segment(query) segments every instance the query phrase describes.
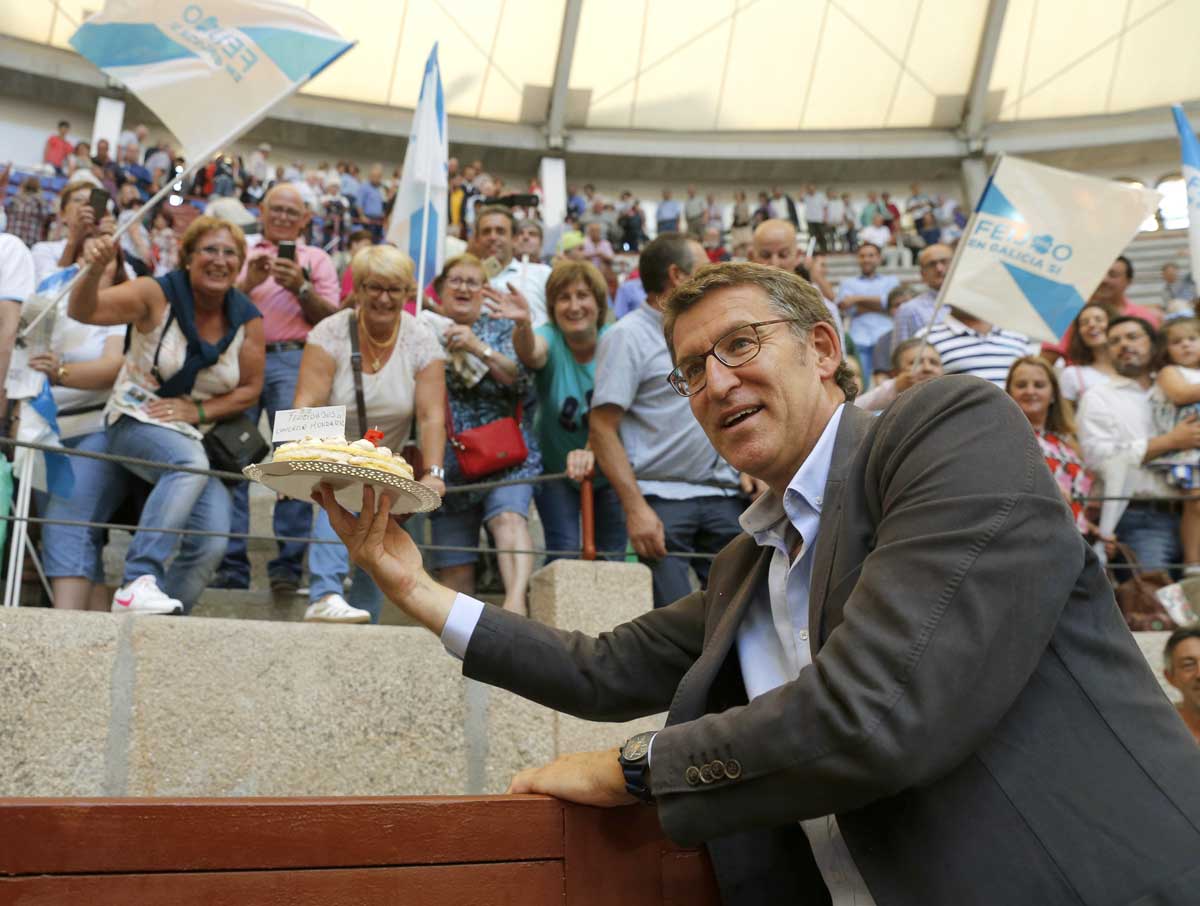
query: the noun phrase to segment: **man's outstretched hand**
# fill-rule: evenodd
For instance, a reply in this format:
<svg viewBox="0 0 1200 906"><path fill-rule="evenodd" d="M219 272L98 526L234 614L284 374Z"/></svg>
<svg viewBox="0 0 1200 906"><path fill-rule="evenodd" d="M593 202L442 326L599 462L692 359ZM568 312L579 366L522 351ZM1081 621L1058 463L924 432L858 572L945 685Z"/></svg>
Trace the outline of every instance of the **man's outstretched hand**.
<svg viewBox="0 0 1200 906"><path fill-rule="evenodd" d="M387 491L377 496L373 487L364 485L362 513L354 515L336 501L332 487L322 483L311 497L328 513L332 528L346 547L351 560L366 571L388 598L410 616L436 633L441 633L455 597L455 592L434 582L423 568L421 554L410 537L390 511L394 501Z"/></svg>
<svg viewBox="0 0 1200 906"><path fill-rule="evenodd" d="M549 795L568 801L591 806L608 807L629 805L639 801L625 789L625 780L618 761L619 750L614 748L606 751L577 753L562 756L543 766L522 771L513 778L507 791L510 794L533 793Z"/></svg>

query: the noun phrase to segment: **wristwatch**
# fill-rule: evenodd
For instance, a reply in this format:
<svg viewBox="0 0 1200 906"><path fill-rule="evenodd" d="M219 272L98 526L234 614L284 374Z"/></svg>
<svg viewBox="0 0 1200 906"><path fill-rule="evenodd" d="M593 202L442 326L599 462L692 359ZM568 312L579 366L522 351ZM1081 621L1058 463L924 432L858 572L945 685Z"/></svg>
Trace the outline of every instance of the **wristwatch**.
<svg viewBox="0 0 1200 906"><path fill-rule="evenodd" d="M439 465L431 465L425 470L425 474L440 480L445 481L445 471L443 466Z"/></svg>
<svg viewBox="0 0 1200 906"><path fill-rule="evenodd" d="M482 356L483 360L490 361L494 353L494 348L485 345L483 349Z"/></svg>
<svg viewBox="0 0 1200 906"><path fill-rule="evenodd" d="M296 294L298 299L303 297L307 293L311 292L313 289L313 285L309 280L305 279Z"/></svg>
<svg viewBox="0 0 1200 906"><path fill-rule="evenodd" d="M635 735L624 742L620 750L619 762L626 781L625 785L628 792L643 803L653 804L655 800L650 788L650 776L649 757L650 745L657 731L650 731Z"/></svg>

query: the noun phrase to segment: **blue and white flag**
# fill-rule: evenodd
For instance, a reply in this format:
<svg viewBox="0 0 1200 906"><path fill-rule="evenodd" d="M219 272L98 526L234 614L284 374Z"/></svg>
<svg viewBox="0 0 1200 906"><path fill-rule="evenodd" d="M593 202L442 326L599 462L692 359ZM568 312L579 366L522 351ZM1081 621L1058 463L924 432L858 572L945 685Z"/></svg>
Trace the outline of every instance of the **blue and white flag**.
<svg viewBox="0 0 1200 906"><path fill-rule="evenodd" d="M43 377L41 392L23 403L18 436L19 441L56 446L61 446L61 437L57 419L57 406L53 398L49 380ZM39 463L35 460L32 479L33 487L61 497L70 497L74 490L75 480L70 458L66 453L45 452L23 448L19 451L22 456L31 455L41 458L44 468L39 468Z"/></svg>
<svg viewBox="0 0 1200 906"><path fill-rule="evenodd" d="M1056 342L1103 278L1114 259L1136 235L1142 222L1156 211L1161 193L1106 179L1078 174L1004 155L994 169L965 232L941 292L942 301L979 318L1042 341Z"/></svg>
<svg viewBox="0 0 1200 906"><path fill-rule="evenodd" d="M1189 242L1192 272L1195 277L1200 269L1200 144L1181 105L1177 104L1172 108L1180 139L1182 162L1182 173L1186 188L1188 217L1189 221Z"/></svg>
<svg viewBox="0 0 1200 906"><path fill-rule="evenodd" d="M416 265L419 298L423 298L424 286L439 273L443 263L447 219L448 159L447 119L436 43L426 61L420 95L414 115L401 178L387 233L387 240L408 253Z"/></svg>
<svg viewBox="0 0 1200 906"><path fill-rule="evenodd" d="M133 92L178 138L189 161L203 159L246 131L277 103L320 72L353 46L325 23L300 7L270 0L108 0L101 12L88 18L69 40L76 51Z"/></svg>

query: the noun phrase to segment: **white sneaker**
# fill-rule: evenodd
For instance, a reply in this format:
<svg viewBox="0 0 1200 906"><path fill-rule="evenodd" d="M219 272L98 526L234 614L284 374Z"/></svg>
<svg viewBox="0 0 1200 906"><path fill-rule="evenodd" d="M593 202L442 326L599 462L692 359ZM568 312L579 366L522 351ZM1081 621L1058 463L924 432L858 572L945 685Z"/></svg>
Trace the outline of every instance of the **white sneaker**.
<svg viewBox="0 0 1200 906"><path fill-rule="evenodd" d="M368 611L353 607L339 594L329 594L310 604L306 610L304 617L305 622L349 623L366 623L370 621L370 615Z"/></svg>
<svg viewBox="0 0 1200 906"><path fill-rule="evenodd" d="M127 585L117 589L112 599L111 612L116 613L181 614L183 610L182 602L168 596L158 587L155 577L147 574L139 577Z"/></svg>

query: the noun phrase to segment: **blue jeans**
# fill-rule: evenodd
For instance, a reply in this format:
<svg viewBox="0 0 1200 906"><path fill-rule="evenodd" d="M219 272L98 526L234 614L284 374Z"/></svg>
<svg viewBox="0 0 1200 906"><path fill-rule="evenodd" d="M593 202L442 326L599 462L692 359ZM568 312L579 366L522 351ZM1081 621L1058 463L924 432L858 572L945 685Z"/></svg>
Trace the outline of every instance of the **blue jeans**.
<svg viewBox="0 0 1200 906"><path fill-rule="evenodd" d="M744 497L705 496L684 500L673 500L650 495L645 498L664 525L665 546L669 552L717 553L742 531L738 519L747 504ZM665 606L691 593L688 571L689 566L696 571L702 587L706 585L711 559L668 557L656 562L645 561L652 571L652 581L655 607Z"/></svg>
<svg viewBox="0 0 1200 906"><path fill-rule="evenodd" d="M185 536L155 532L151 528L190 529L218 532L229 532L231 504L229 492L218 479L190 473L168 471L130 464L122 467L154 485L139 519L139 525L126 556L123 585L143 575L152 575L167 594L180 600L189 613L223 556L228 539L224 537ZM210 467L201 442L171 429L124 416L107 428L107 449L113 454L199 468ZM124 489L114 484L107 492L106 508L115 509ZM178 545L179 550L168 570L166 565Z"/></svg>
<svg viewBox="0 0 1200 906"><path fill-rule="evenodd" d="M309 554L310 585L309 600L315 602L329 594L343 594L343 582L351 567L347 550L343 544L312 544ZM367 572L355 565L353 569L351 586L346 599L351 605L368 611L371 615L371 623L378 623L384 595ZM338 540L324 509L318 509L313 530L316 538Z"/></svg>
<svg viewBox="0 0 1200 906"><path fill-rule="evenodd" d="M107 521L110 514L100 512L109 490L123 480L123 470L115 463L81 457L70 457L75 480L74 490L69 498L35 491L39 510L46 519L88 521ZM72 526L44 524L41 533L43 564L48 577L78 577L101 583L105 581L103 562L103 530ZM106 452L106 431L95 432L62 440L64 447L92 452Z"/></svg>
<svg viewBox="0 0 1200 906"><path fill-rule="evenodd" d="M259 404L245 413L256 424L264 406L272 429L276 411L291 409L303 350L287 350L266 354L264 382ZM273 532L278 537L309 537L313 527L313 505L309 502L286 498L275 502L273 514ZM279 555L268 563L269 576L299 581L302 576L307 543L278 541ZM248 586L250 578L250 569L245 538L231 538L221 568L222 573L228 578L242 581ZM247 482L240 482L233 490L232 532L249 533L249 487Z"/></svg>
<svg viewBox="0 0 1200 906"><path fill-rule="evenodd" d="M535 484L535 500L543 525L547 550L579 551L581 547L580 491L578 486L567 478ZM627 538L624 512L613 486L605 484L593 491L595 535L595 544L598 551L625 551ZM562 558L561 555L547 555L546 563ZM613 554L613 559L621 559L623 555Z"/></svg>
<svg viewBox="0 0 1200 906"><path fill-rule="evenodd" d="M1140 565L1149 570L1159 569L1168 564L1179 563L1182 555L1179 532L1179 515L1138 506L1132 505L1125 510L1115 529L1116 537L1129 546L1137 557ZM1179 570L1171 570L1174 575Z"/></svg>

